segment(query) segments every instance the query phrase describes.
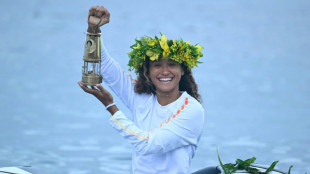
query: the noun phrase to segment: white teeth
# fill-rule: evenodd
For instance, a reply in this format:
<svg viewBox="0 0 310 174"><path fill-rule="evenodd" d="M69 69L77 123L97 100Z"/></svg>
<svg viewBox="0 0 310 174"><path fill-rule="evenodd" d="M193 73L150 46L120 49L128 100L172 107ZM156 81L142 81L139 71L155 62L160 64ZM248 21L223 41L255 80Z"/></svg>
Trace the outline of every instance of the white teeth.
<svg viewBox="0 0 310 174"><path fill-rule="evenodd" d="M171 78L161 78L158 80L166 82L167 81L171 81L173 79Z"/></svg>

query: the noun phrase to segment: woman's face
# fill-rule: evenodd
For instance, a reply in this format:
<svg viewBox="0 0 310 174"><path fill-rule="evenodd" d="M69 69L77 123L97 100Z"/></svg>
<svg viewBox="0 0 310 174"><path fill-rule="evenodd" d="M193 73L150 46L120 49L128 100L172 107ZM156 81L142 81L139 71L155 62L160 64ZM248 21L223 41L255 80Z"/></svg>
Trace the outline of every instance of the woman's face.
<svg viewBox="0 0 310 174"><path fill-rule="evenodd" d="M150 61L149 68L149 75L151 80L155 86L156 90L156 93L167 94L179 94L179 83L182 75L184 75L184 71L179 63L172 60L166 59L160 59L157 61Z"/></svg>

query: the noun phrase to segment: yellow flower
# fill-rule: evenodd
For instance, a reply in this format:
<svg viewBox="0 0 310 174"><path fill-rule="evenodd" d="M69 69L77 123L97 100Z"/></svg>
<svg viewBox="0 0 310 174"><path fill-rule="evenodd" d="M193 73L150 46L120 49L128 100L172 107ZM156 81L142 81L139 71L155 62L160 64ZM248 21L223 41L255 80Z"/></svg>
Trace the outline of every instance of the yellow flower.
<svg viewBox="0 0 310 174"><path fill-rule="evenodd" d="M152 52L154 51L148 50L146 51L146 55L150 57L153 56L154 53Z"/></svg>
<svg viewBox="0 0 310 174"><path fill-rule="evenodd" d="M146 43L150 46L154 46L156 44L155 40L151 40Z"/></svg>
<svg viewBox="0 0 310 174"><path fill-rule="evenodd" d="M186 51L183 57L183 61L188 61L191 57L190 51Z"/></svg>
<svg viewBox="0 0 310 174"><path fill-rule="evenodd" d="M137 46L133 47L133 49L140 49L140 44L138 42Z"/></svg>
<svg viewBox="0 0 310 174"><path fill-rule="evenodd" d="M173 43L171 47L169 48L173 51L171 52L177 51L178 47L177 43L173 40L172 39L172 43Z"/></svg>
<svg viewBox="0 0 310 174"><path fill-rule="evenodd" d="M167 43L167 39L165 35L162 35L161 40L159 41L162 48L162 50L163 48L165 52L168 52L169 51L169 47Z"/></svg>
<svg viewBox="0 0 310 174"><path fill-rule="evenodd" d="M143 55L139 58L145 60L145 55Z"/></svg>
<svg viewBox="0 0 310 174"><path fill-rule="evenodd" d="M159 40L162 49L164 50L163 53L163 58L165 58L169 55L170 51L169 47L167 43L167 39L165 35L162 35L161 38L160 42Z"/></svg>
<svg viewBox="0 0 310 174"><path fill-rule="evenodd" d="M194 46L197 48L197 52L200 52L202 49L203 48L199 45Z"/></svg>
<svg viewBox="0 0 310 174"><path fill-rule="evenodd" d="M158 53L154 53L153 56L150 57L150 59L151 61L158 60L159 54Z"/></svg>
<svg viewBox="0 0 310 174"><path fill-rule="evenodd" d="M182 51L184 50L184 48L182 44L179 44L179 50Z"/></svg>
<svg viewBox="0 0 310 174"><path fill-rule="evenodd" d="M180 58L182 58L184 54L184 51L183 50L179 50L177 53L177 57Z"/></svg>
<svg viewBox="0 0 310 174"><path fill-rule="evenodd" d="M168 56L170 52L163 52L163 58L169 57Z"/></svg>

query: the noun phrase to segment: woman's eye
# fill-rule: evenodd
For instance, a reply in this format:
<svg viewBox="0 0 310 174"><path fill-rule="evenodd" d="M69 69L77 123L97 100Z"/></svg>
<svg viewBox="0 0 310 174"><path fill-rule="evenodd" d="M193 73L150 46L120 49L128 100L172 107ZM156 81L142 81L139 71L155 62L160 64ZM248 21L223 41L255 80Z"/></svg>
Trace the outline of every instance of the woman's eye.
<svg viewBox="0 0 310 174"><path fill-rule="evenodd" d="M171 67L175 67L177 65L174 63L170 63L169 66Z"/></svg>
<svg viewBox="0 0 310 174"><path fill-rule="evenodd" d="M162 65L158 63L156 63L152 65L155 67L160 67Z"/></svg>

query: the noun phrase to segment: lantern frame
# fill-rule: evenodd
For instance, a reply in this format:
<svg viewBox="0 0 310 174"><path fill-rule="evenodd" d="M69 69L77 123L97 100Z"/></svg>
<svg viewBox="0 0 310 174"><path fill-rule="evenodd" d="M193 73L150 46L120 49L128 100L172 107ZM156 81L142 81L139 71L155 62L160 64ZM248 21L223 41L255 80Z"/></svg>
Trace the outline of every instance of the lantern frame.
<svg viewBox="0 0 310 174"><path fill-rule="evenodd" d="M87 33L84 50L84 54L83 58L84 64L82 67L82 84L85 85L94 86L94 85L102 83L101 66L101 35L100 33L96 34L91 33Z"/></svg>

